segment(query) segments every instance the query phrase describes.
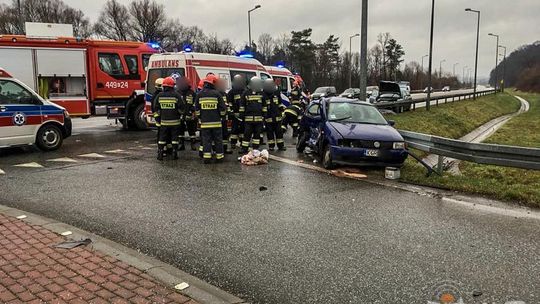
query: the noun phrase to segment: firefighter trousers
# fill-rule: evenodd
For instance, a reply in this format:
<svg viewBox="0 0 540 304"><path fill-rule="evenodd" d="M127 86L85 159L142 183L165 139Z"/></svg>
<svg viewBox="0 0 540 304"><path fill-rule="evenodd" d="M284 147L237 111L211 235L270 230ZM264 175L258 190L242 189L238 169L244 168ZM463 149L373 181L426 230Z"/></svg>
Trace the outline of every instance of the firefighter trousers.
<svg viewBox="0 0 540 304"><path fill-rule="evenodd" d="M297 136L298 134L299 121L298 116L296 116L292 114L286 112L283 116L282 125L281 127L284 133L288 132L287 131L288 126L291 126L293 130L293 137Z"/></svg>
<svg viewBox="0 0 540 304"><path fill-rule="evenodd" d="M240 140L241 143L243 136L244 130L243 121L237 118L233 118L232 123L232 127L230 137L230 142L231 146L235 147Z"/></svg>
<svg viewBox="0 0 540 304"><path fill-rule="evenodd" d="M163 126L163 125L159 128L159 132L158 146L160 150L163 150L168 143L172 143L173 149L177 148L179 143L178 141L178 137L180 125L168 126Z"/></svg>
<svg viewBox="0 0 540 304"><path fill-rule="evenodd" d="M180 125L179 132L179 140L180 144L183 144L186 137L185 138L185 133L188 132L189 138L191 142L195 142L196 138L197 123L196 121L192 119L188 120L186 119L185 121L184 119Z"/></svg>
<svg viewBox="0 0 540 304"><path fill-rule="evenodd" d="M222 143L224 151L230 151L227 149L231 146L229 144L229 140L230 132L228 126L228 121L226 120L222 120Z"/></svg>
<svg viewBox="0 0 540 304"><path fill-rule="evenodd" d="M278 149L282 149L284 147L283 132L280 121L273 121L271 122L266 122L266 131L268 142L268 144L269 148L273 149L277 143L277 145Z"/></svg>
<svg viewBox="0 0 540 304"><path fill-rule="evenodd" d="M222 143L223 141L223 135L222 128L201 128L200 133L201 135L201 139L203 150L202 149L204 159L212 159L212 153L213 143L215 149L216 159L220 160L224 158L224 152Z"/></svg>
<svg viewBox="0 0 540 304"><path fill-rule="evenodd" d="M244 127L244 135L242 143L242 152L246 153L249 149L250 143L251 142L253 149L258 149L261 141L261 135L263 128L263 122L245 122Z"/></svg>

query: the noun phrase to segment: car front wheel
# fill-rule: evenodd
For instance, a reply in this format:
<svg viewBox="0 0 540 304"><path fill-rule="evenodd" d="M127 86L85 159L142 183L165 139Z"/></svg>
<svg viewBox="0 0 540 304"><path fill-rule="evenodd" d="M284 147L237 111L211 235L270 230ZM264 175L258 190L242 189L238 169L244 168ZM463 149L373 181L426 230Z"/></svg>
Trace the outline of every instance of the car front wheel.
<svg viewBox="0 0 540 304"><path fill-rule="evenodd" d="M298 137L297 146L296 144L296 149L298 153L303 153L306 147L307 137L307 132L301 132L299 136Z"/></svg>
<svg viewBox="0 0 540 304"><path fill-rule="evenodd" d="M326 145L322 156L322 163L324 168L330 170L335 168L335 164L333 163L331 151L329 145Z"/></svg>
<svg viewBox="0 0 540 304"><path fill-rule="evenodd" d="M63 140L63 136L61 131L59 127L52 124L48 124L43 126L39 129L36 139L36 144L41 150L46 151L50 151L57 150L62 144Z"/></svg>

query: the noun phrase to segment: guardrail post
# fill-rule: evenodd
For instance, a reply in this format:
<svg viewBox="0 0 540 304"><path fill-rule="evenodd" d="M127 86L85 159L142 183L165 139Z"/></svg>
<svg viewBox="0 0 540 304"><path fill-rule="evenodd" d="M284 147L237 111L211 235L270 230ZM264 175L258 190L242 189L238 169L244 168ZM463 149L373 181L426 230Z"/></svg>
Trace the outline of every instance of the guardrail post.
<svg viewBox="0 0 540 304"><path fill-rule="evenodd" d="M437 168L437 172L440 176L441 175L443 174L444 158L443 156L439 155L438 156Z"/></svg>

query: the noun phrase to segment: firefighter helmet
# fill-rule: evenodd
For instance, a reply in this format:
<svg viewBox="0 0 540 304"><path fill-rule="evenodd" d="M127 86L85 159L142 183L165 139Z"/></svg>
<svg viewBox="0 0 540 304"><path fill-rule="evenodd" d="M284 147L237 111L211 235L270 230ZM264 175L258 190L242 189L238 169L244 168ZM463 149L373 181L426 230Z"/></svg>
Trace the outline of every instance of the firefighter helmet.
<svg viewBox="0 0 540 304"><path fill-rule="evenodd" d="M204 85L204 79L201 79L198 84L197 87L199 90L202 90Z"/></svg>
<svg viewBox="0 0 540 304"><path fill-rule="evenodd" d="M265 80L264 79L264 83L263 88L265 92L269 93L273 93L277 90L276 85L273 79L269 78Z"/></svg>
<svg viewBox="0 0 540 304"><path fill-rule="evenodd" d="M249 88L254 92L258 92L262 91L263 87L263 82L261 78L256 76L255 76L251 78L249 84Z"/></svg>
<svg viewBox="0 0 540 304"><path fill-rule="evenodd" d="M212 73L208 73L208 74L204 80L205 83L210 83L208 84L216 85L219 79Z"/></svg>
<svg viewBox="0 0 540 304"><path fill-rule="evenodd" d="M163 80L165 79L161 78L157 78L155 81L155 87L157 88L161 88L163 83Z"/></svg>
<svg viewBox="0 0 540 304"><path fill-rule="evenodd" d="M171 77L166 77L163 81L162 86L165 87L169 87L174 88L174 87L176 83L175 79Z"/></svg>
<svg viewBox="0 0 540 304"><path fill-rule="evenodd" d="M245 89L246 85L246 82L243 76L239 74L237 74L233 77L232 86L235 89Z"/></svg>

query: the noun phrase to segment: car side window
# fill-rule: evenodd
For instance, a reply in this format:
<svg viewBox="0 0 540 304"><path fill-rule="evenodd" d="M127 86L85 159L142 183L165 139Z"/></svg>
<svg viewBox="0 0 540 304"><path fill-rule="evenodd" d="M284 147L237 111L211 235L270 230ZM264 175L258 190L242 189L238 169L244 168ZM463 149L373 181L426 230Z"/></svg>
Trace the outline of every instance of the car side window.
<svg viewBox="0 0 540 304"><path fill-rule="evenodd" d="M34 95L28 90L17 83L12 81L6 80L0 80L0 104L34 104Z"/></svg>
<svg viewBox="0 0 540 304"><path fill-rule="evenodd" d="M320 105L318 104L313 104L311 105L310 105L307 111L311 116L318 116L321 114L319 113Z"/></svg>

